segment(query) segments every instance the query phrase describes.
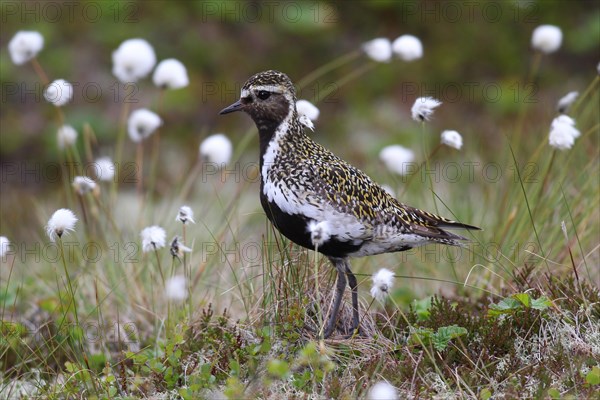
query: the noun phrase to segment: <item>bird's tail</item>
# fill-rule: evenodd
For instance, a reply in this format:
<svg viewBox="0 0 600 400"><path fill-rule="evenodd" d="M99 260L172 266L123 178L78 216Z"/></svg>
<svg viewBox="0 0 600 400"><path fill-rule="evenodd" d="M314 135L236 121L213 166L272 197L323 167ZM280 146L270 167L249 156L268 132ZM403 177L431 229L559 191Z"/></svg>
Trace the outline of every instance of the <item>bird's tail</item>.
<svg viewBox="0 0 600 400"><path fill-rule="evenodd" d="M452 229L458 229L477 230L482 230L481 228L473 225L466 224L459 222L447 220L442 220L444 221L439 222L437 226L441 228Z"/></svg>

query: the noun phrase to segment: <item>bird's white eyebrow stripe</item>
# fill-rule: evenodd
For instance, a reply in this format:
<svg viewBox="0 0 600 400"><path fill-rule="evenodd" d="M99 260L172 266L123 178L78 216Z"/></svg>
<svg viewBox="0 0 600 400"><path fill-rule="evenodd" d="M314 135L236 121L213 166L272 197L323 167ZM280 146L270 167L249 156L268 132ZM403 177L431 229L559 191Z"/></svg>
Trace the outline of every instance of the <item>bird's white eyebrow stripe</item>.
<svg viewBox="0 0 600 400"><path fill-rule="evenodd" d="M281 94L284 93L284 89L285 88L280 85L258 85L253 87L254 92L255 91L260 91L262 90L270 92L275 93ZM241 92L241 97L248 97L250 93L251 92L247 89L242 89Z"/></svg>

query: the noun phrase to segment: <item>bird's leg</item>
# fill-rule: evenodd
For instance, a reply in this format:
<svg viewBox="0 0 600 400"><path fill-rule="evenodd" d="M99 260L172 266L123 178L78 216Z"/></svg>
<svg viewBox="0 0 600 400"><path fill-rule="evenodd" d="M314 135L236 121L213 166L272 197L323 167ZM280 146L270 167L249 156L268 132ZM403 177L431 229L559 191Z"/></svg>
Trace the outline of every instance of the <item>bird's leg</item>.
<svg viewBox="0 0 600 400"><path fill-rule="evenodd" d="M337 318L346 285L345 259L337 258L330 258L330 260L334 265L337 271L337 277L336 292L334 302L333 309L330 316L326 326L324 330L324 338L328 338L334 330L337 322Z"/></svg>
<svg viewBox="0 0 600 400"><path fill-rule="evenodd" d="M344 260L345 270L346 275L347 273L348 279L348 283L350 287L352 296L353 315L353 319L352 324L350 335L353 335L359 327L359 309L357 291L357 280L355 276L350 269L350 264L348 260Z"/></svg>

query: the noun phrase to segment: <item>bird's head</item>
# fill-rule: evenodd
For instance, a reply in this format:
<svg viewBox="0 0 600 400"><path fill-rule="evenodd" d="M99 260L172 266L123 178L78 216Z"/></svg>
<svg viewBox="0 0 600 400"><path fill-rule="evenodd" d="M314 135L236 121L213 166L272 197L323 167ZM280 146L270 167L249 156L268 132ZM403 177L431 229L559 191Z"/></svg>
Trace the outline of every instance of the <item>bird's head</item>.
<svg viewBox="0 0 600 400"><path fill-rule="evenodd" d="M291 116L295 110L296 96L295 89L292 82L288 76L282 72L271 70L258 73L249 78L242 88L239 100L219 112L222 114L226 114L237 111L243 111L250 115L259 128L273 126L277 126L287 118Z"/></svg>

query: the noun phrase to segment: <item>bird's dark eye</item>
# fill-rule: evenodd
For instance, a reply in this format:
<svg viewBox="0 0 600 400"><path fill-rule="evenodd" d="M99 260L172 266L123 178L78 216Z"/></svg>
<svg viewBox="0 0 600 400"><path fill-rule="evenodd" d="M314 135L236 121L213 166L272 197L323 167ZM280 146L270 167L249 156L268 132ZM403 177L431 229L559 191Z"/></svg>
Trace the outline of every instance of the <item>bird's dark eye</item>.
<svg viewBox="0 0 600 400"><path fill-rule="evenodd" d="M257 93L257 97L262 100L265 100L270 97L271 93L268 91L262 90Z"/></svg>

